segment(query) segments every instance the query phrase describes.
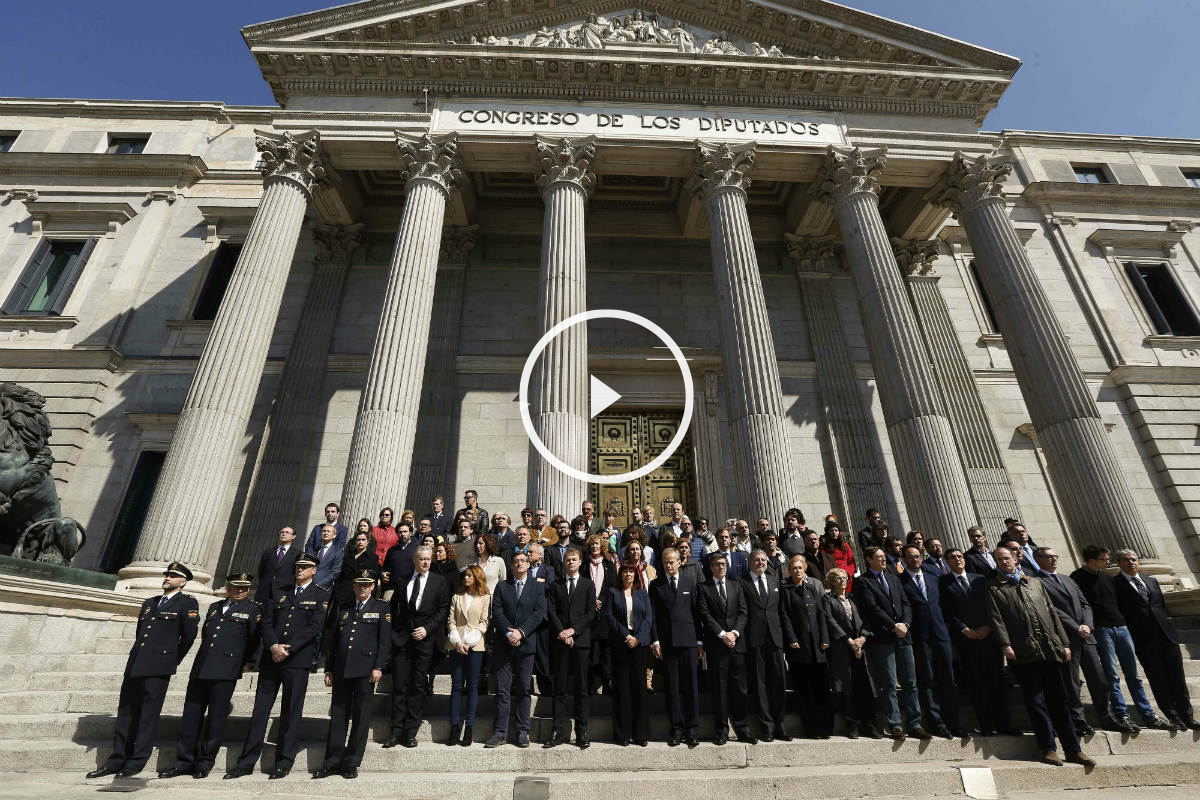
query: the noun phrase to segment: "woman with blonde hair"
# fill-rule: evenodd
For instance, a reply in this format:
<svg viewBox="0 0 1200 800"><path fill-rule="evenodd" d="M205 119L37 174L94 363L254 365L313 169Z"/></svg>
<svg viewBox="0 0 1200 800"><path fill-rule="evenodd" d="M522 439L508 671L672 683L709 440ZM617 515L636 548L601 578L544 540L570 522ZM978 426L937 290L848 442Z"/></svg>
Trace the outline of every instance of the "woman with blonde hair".
<svg viewBox="0 0 1200 800"><path fill-rule="evenodd" d="M483 571L476 565L470 565L464 570L458 590L451 600L448 623L448 644L452 687L450 698L450 732L447 745L471 746L473 738L473 727L477 706L480 670L486 646L490 616L491 598ZM460 717L465 699L465 713Z"/></svg>

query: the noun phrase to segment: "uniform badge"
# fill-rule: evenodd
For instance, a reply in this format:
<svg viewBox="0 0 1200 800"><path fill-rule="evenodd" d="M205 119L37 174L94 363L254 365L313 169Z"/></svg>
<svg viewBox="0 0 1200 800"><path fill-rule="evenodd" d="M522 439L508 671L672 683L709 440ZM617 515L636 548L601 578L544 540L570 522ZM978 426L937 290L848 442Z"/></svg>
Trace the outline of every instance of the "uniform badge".
<svg viewBox="0 0 1200 800"><path fill-rule="evenodd" d="M233 612L232 617L236 619L249 620L249 614L244 612Z"/></svg>
<svg viewBox="0 0 1200 800"><path fill-rule="evenodd" d="M363 620L379 620L379 612L371 612L369 613L365 613L361 616Z"/></svg>
<svg viewBox="0 0 1200 800"><path fill-rule="evenodd" d="M187 612L187 616L190 618L198 618L198 610L193 609Z"/></svg>
<svg viewBox="0 0 1200 800"><path fill-rule="evenodd" d="M328 602L322 602L321 605L323 610L327 610L328 606Z"/></svg>
<svg viewBox="0 0 1200 800"><path fill-rule="evenodd" d="M349 612L347 611L348 612L344 612L342 616L342 620L346 620L349 616Z"/></svg>
<svg viewBox="0 0 1200 800"><path fill-rule="evenodd" d="M385 614L385 621L389 623L391 622L391 617L390 612Z"/></svg>
<svg viewBox="0 0 1200 800"><path fill-rule="evenodd" d="M287 603L287 599L286 594L285 596L281 596L278 602L281 604Z"/></svg>

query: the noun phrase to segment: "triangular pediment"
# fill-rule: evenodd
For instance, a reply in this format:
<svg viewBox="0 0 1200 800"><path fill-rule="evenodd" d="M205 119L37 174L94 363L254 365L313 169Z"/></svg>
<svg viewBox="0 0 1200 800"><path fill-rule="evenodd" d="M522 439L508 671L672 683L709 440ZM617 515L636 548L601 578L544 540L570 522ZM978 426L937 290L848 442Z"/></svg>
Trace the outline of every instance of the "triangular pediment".
<svg viewBox="0 0 1200 800"><path fill-rule="evenodd" d="M448 0L368 0L246 27L242 32L250 46L266 43L447 43L556 49L602 49L637 47L719 55L783 57L994 70L1010 76L1020 64L1016 58L824 0L777 0L768 4L739 0L659 0L630 8L630 0Z"/></svg>

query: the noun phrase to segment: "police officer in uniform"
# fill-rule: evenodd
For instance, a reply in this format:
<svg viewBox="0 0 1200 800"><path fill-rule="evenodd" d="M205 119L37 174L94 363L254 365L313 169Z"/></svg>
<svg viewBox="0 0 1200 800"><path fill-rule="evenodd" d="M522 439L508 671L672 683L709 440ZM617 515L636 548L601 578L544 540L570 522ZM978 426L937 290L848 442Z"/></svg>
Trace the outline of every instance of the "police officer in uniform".
<svg viewBox="0 0 1200 800"><path fill-rule="evenodd" d="M355 779L364 754L370 728L370 720L374 686L382 678L382 669L390 652L391 620L388 604L371 597L378 577L375 571L367 569L359 572L354 579L355 600L351 603L341 605L325 650L325 685L333 688L328 735L323 766L313 774L313 778L322 779L338 772L346 779ZM346 737L348 724L350 729L350 740L347 748Z"/></svg>
<svg viewBox="0 0 1200 800"><path fill-rule="evenodd" d="M252 660L257 654L262 615L259 606L247 597L253 579L248 572L229 574L226 580L226 600L213 603L207 611L198 652L194 660L186 693L175 764L171 770L159 772L158 778L171 778L189 774L198 779L208 777L223 740L224 728L232 706L232 696L241 675L250 669Z"/></svg>
<svg viewBox="0 0 1200 800"><path fill-rule="evenodd" d="M134 775L143 769L150 756L156 726L171 677L196 638L199 616L197 600L180 591L192 577L191 571L180 562L171 562L164 573L161 596L148 598L140 608L135 641L129 656L122 683L114 736L113 752L98 769L88 773L86 777L91 779L114 775L125 778Z"/></svg>
<svg viewBox="0 0 1200 800"><path fill-rule="evenodd" d="M223 778L234 779L251 774L261 754L272 708L281 686L283 692L275 767L270 776L271 780L283 778L289 774L299 745L299 730L310 670L315 661L320 634L330 600L330 592L312 581L319 558L307 553L297 557L295 585L277 592L264 609L261 637L264 647L259 669L259 678L249 733L236 765Z"/></svg>

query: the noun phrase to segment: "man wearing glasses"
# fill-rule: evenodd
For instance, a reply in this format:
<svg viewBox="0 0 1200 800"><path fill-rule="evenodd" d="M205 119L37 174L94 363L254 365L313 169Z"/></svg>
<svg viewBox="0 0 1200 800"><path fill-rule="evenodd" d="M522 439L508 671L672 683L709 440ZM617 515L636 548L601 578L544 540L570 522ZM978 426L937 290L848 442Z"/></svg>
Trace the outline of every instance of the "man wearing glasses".
<svg viewBox="0 0 1200 800"><path fill-rule="evenodd" d="M464 494L464 500L467 506L457 511L455 516L469 510L475 512L476 516L473 528L475 534L480 535L489 531L491 527L490 519L488 511L478 505L478 494L476 490L472 489L468 489Z"/></svg>

